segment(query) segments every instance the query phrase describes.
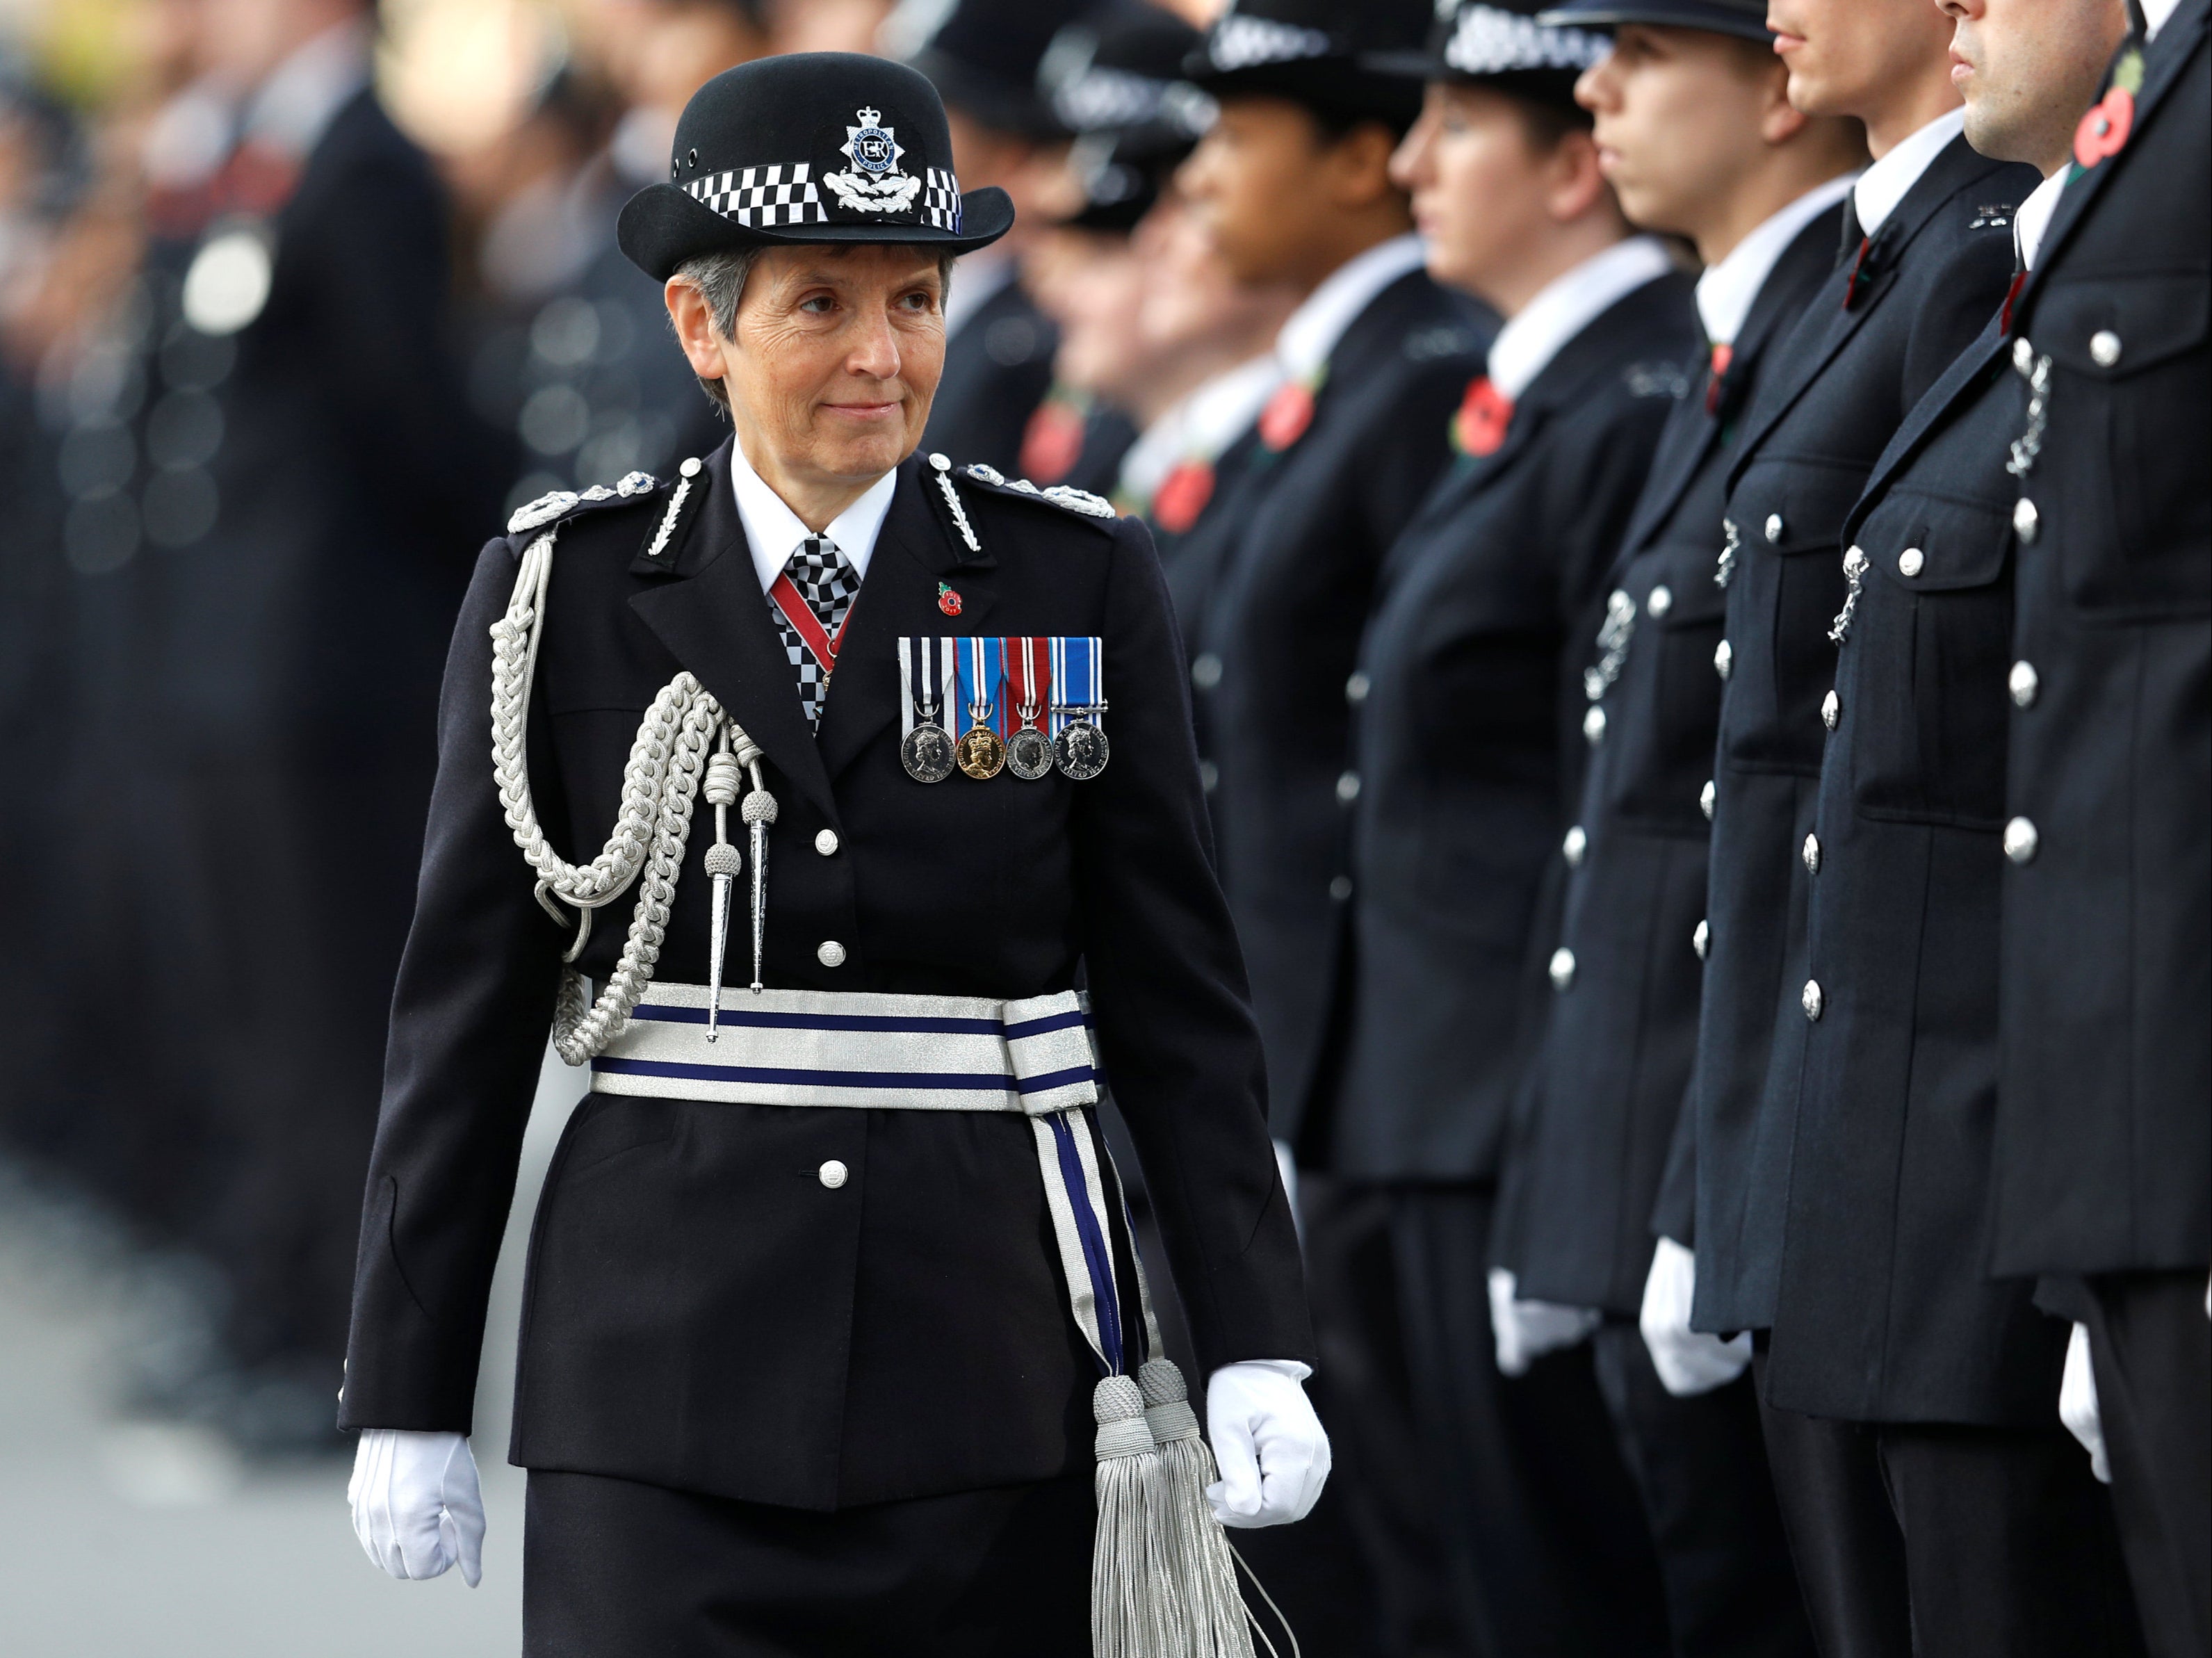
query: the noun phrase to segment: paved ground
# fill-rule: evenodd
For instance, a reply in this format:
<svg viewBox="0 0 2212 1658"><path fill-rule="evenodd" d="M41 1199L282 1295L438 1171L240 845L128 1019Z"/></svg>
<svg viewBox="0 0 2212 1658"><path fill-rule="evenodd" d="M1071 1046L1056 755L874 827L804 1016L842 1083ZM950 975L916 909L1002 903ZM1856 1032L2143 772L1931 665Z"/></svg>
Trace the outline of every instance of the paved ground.
<svg viewBox="0 0 2212 1658"><path fill-rule="evenodd" d="M133 1346L164 1339L177 1297L162 1267L122 1254L97 1223L0 1182L0 1650L11 1658L492 1658L520 1651L521 1474L504 1463L521 1251L538 1185L562 1121L582 1089L577 1075L549 1063L525 1155L522 1188L495 1288L477 1425L489 1521L483 1585L470 1591L454 1572L429 1583L395 1582L371 1567L352 1535L344 1503L345 1467L254 1473L211 1439L116 1421L108 1409L112 1379Z"/></svg>

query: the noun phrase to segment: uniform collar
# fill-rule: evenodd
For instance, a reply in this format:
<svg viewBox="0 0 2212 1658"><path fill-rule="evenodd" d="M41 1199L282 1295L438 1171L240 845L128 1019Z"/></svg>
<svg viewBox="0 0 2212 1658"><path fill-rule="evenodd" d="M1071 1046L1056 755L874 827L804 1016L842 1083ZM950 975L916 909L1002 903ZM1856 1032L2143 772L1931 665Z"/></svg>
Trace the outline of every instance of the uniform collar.
<svg viewBox="0 0 2212 1658"><path fill-rule="evenodd" d="M1663 246L1653 236L1632 236L1578 264L1547 284L1507 321L1491 346L1487 373L1492 386L1509 399L1517 399L1569 343L1626 295L1667 273L1674 266Z"/></svg>
<svg viewBox="0 0 2212 1658"><path fill-rule="evenodd" d="M1385 288L1425 264L1425 257L1419 238L1410 232L1372 246L1341 265L1316 288L1286 320L1276 337L1275 355L1285 378L1306 382L1318 374L1349 327Z"/></svg>
<svg viewBox="0 0 2212 1658"><path fill-rule="evenodd" d="M813 534L749 464L739 443L729 444L731 480L736 505L763 592L766 592L783 572L793 552ZM896 469L884 474L823 531L849 559L857 579L864 580L897 481Z"/></svg>
<svg viewBox="0 0 2212 1658"><path fill-rule="evenodd" d="M1122 493L1135 500L1147 500L1176 465L1186 460L1212 461L1255 422L1261 410L1284 378L1281 365L1273 354L1263 355L1202 383L1148 426L1126 456L1119 481Z"/></svg>
<svg viewBox="0 0 2212 1658"><path fill-rule="evenodd" d="M1961 106L1927 124L1900 142L1860 174L1854 188L1854 204L1863 236L1871 240L1936 157L1963 130L1966 112Z"/></svg>
<svg viewBox="0 0 2212 1658"><path fill-rule="evenodd" d="M2069 179L2069 168L2063 167L2035 188L2015 210L2013 221L2021 270L2029 271L2034 270L2039 249Z"/></svg>
<svg viewBox="0 0 2212 1658"><path fill-rule="evenodd" d="M1733 348L1765 282L1782 255L1808 224L1853 189L1858 175L1851 173L1830 179L1792 201L1744 236L1730 252L1701 273L1695 289L1697 307L1708 342Z"/></svg>

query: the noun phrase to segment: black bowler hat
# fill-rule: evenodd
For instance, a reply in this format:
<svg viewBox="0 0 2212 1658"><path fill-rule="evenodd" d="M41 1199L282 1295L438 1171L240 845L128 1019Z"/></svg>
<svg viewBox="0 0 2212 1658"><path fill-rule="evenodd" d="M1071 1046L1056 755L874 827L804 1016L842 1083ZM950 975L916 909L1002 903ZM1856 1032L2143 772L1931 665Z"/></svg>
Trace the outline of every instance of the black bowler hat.
<svg viewBox="0 0 2212 1658"><path fill-rule="evenodd" d="M1004 191L984 187L963 196L957 183L944 109L930 81L909 67L858 54L818 52L761 58L717 75L691 97L677 125L671 183L649 185L631 197L619 217L617 237L623 253L648 274L664 282L690 258L721 250L763 245L865 243L920 244L961 253L994 242L1012 227L1013 206Z"/></svg>
<svg viewBox="0 0 2212 1658"><path fill-rule="evenodd" d="M1623 24L1643 24L1690 28L1721 33L1767 44L1775 37L1765 23L1766 0L1561 0L1538 13L1538 21L1549 25L1608 30Z"/></svg>
<svg viewBox="0 0 2212 1658"><path fill-rule="evenodd" d="M1375 118L1404 128L1419 114L1419 92L1402 78L1370 67L1374 55L1418 50L1427 32L1431 9L1429 0L1234 0L1230 10L1217 19L1184 68L1191 82L1218 98L1251 93L1285 98L1327 116L1350 119Z"/></svg>
<svg viewBox="0 0 2212 1658"><path fill-rule="evenodd" d="M1182 64L1203 37L1180 17L1144 0L1110 0L1100 10L1058 31L1040 64L1037 86L1060 123L1076 136L1067 165L1085 194L1084 205L1066 222L1085 229L1122 232L1133 228L1157 201L1165 182L1212 122L1217 109L1212 98L1182 79Z"/></svg>
<svg viewBox="0 0 2212 1658"><path fill-rule="evenodd" d="M1039 67L1054 33L1084 12L1087 0L956 0L905 60L930 78L945 101L988 128L1041 140L1065 137L1066 131L1038 88ZM901 16L896 11L889 27L896 36Z"/></svg>
<svg viewBox="0 0 2212 1658"><path fill-rule="evenodd" d="M1541 0L1446 0L1438 7L1435 24L1423 51L1371 54L1367 61L1370 69L1415 79L1483 86L1537 101L1577 111L1572 88L1578 76L1607 52L1610 43L1600 33L1554 24L1536 15L1545 8Z"/></svg>

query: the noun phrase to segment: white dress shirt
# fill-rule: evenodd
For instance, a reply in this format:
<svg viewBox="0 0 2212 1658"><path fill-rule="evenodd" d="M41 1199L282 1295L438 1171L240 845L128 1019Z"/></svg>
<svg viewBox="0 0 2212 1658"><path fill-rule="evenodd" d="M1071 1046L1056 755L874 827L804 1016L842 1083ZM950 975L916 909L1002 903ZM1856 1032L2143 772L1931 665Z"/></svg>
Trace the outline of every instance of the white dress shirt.
<svg viewBox="0 0 2212 1658"><path fill-rule="evenodd" d="M2063 166L2045 179L2021 203L2014 216L2015 242L2022 270L2033 270L2042 240L2051 220L2069 174L2071 166Z"/></svg>
<svg viewBox="0 0 2212 1658"><path fill-rule="evenodd" d="M1426 263L1419 237L1409 232L1370 247L1340 266L1314 289L1284 324L1277 337L1275 354L1285 379L1305 381L1319 373L1346 330L1385 288Z"/></svg>
<svg viewBox="0 0 2212 1658"><path fill-rule="evenodd" d="M1619 300L1674 268L1662 244L1654 237L1638 235L1618 242L1551 281L1504 324L1489 350L1487 374L1494 388L1510 399L1517 399L1565 345Z"/></svg>
<svg viewBox="0 0 2212 1658"><path fill-rule="evenodd" d="M2179 0L2139 0L2147 26L2147 39L2154 39L2178 5Z"/></svg>
<svg viewBox="0 0 2212 1658"><path fill-rule="evenodd" d="M1859 176L1854 190L1854 203L1863 237L1872 238L1936 158L1963 130L1966 112L1961 106L1931 121L1895 145Z"/></svg>
<svg viewBox="0 0 2212 1658"><path fill-rule="evenodd" d="M1697 282L1695 296L1701 323L1708 340L1714 345L1733 346L1777 261L1809 222L1853 190L1858 174L1850 173L1828 180L1791 202L1745 235L1728 254L1705 269Z"/></svg>
<svg viewBox="0 0 2212 1658"><path fill-rule="evenodd" d="M730 471L734 496L761 587L765 593L784 571L791 556L813 533L751 467L740 444L732 443ZM886 473L826 526L823 532L850 560L856 580L864 580L898 479L895 470Z"/></svg>

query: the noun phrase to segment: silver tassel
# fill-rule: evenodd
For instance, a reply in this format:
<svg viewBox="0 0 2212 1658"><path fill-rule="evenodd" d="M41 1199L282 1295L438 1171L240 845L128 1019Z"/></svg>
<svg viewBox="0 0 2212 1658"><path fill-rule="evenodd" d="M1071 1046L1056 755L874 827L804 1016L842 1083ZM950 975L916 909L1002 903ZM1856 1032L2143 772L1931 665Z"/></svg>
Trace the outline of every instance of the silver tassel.
<svg viewBox="0 0 2212 1658"><path fill-rule="evenodd" d="M754 767L754 788L745 796L742 808L743 817L750 827L752 858L751 915L753 948L753 977L751 988L757 995L764 989L763 976L764 949L765 890L769 827L776 821L779 808L774 797L760 786L758 768Z"/></svg>
<svg viewBox="0 0 2212 1658"><path fill-rule="evenodd" d="M710 1043L717 1040L731 890L742 863L737 849L727 839L727 809L736 802L742 774L738 759L730 752L729 727L726 723L720 733L718 750L708 761L702 793L715 810L716 841L705 855L704 868L713 880L710 926L709 1000L707 1039Z"/></svg>
<svg viewBox="0 0 2212 1658"><path fill-rule="evenodd" d="M1191 1658L1254 1658L1250 1619L1237 1584L1236 1563L1224 1531L1204 1496L1218 1474L1188 1399L1185 1378L1173 1360L1156 1357L1140 1366L1139 1378L1147 1424L1158 1450L1158 1470L1150 1499L1153 1523L1172 1581L1170 1594L1174 1619L1184 1631Z"/></svg>
<svg viewBox="0 0 2212 1658"><path fill-rule="evenodd" d="M1094 1389L1093 1409L1097 1424L1095 1480L1097 1514L1091 1591L1092 1658L1188 1658L1189 1646L1169 1595L1171 1581L1150 1499L1159 1480L1159 1455L1146 1418L1144 1399L1135 1379L1119 1375L1103 1377Z"/></svg>

